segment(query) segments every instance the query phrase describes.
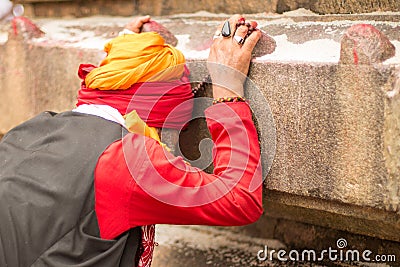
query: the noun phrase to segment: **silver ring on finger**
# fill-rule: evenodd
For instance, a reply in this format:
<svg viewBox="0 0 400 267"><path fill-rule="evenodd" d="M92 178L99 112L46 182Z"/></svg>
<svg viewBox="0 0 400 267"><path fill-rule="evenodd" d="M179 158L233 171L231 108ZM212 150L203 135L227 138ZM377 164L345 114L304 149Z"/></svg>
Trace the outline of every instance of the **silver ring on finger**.
<svg viewBox="0 0 400 267"><path fill-rule="evenodd" d="M245 41L245 39L240 36L236 35L233 36L235 37L233 37L239 45L243 45Z"/></svg>

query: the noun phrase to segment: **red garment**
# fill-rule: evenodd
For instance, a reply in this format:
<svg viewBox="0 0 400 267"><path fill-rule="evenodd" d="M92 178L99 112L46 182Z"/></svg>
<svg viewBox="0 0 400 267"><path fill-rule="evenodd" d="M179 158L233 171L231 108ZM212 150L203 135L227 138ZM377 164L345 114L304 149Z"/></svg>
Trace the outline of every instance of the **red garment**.
<svg viewBox="0 0 400 267"><path fill-rule="evenodd" d="M81 89L78 93L78 99L77 106L84 104L101 104L108 105L117 109L123 116L135 109L139 115L150 127L169 128L180 129L186 125L192 117L193 101L193 95L189 79L189 71L185 66L185 72L180 80L164 82L154 82L138 83L125 90L102 90L87 88L84 81L89 72L97 67L90 64L81 64L78 71L78 75L82 80Z"/></svg>
<svg viewBox="0 0 400 267"><path fill-rule="evenodd" d="M99 225L101 238L112 239L129 229L138 226L157 224L237 225L249 224L257 220L263 211L262 204L262 175L260 163L260 152L256 129L253 123L251 112L246 102L216 104L206 110L207 123L214 143L214 174L208 174L197 168L187 165L181 157L174 157L163 149L155 140L136 134L128 134L123 139L110 145L99 159L95 172L95 207Z"/></svg>

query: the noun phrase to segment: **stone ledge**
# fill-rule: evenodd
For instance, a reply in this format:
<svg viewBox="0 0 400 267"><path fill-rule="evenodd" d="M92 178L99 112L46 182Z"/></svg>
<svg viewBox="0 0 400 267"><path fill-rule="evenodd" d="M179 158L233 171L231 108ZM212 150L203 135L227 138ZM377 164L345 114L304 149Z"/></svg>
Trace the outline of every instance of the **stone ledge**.
<svg viewBox="0 0 400 267"><path fill-rule="evenodd" d="M302 266L315 267L333 266L337 267L352 266L368 266L372 267L399 266L399 261L378 264L365 262L345 262L329 260L327 253L323 260L315 262L289 261L279 261L275 254L272 260L257 260L257 253L267 247L267 252L283 250L288 253L292 250L297 250L300 254L305 250L313 250L321 258L321 251L331 248L336 249L337 239L344 239L348 242L346 249L357 250L361 253L366 250L370 250L375 255L394 255L398 260L400 256L399 243L390 242L342 231L338 231L330 229L283 219L276 219L272 217L266 217L260 220L261 225L254 224L246 227L221 227L199 226L182 226L156 225L156 241L159 245L155 247L153 266L157 267L182 266L201 267L205 266L222 267L229 266L234 267L289 266L298 267ZM265 224L271 229L268 234L265 230ZM259 226L258 231L254 230Z"/></svg>
<svg viewBox="0 0 400 267"><path fill-rule="evenodd" d="M318 225L324 227L348 232L360 235L364 235L382 239L400 242L400 235L398 234L400 227L399 223L400 217L399 213L390 212L368 207L342 203L335 201L327 201L319 198L298 196L294 194L290 194L269 190L266 192L265 209L265 216L280 218L293 221L300 221L312 225Z"/></svg>

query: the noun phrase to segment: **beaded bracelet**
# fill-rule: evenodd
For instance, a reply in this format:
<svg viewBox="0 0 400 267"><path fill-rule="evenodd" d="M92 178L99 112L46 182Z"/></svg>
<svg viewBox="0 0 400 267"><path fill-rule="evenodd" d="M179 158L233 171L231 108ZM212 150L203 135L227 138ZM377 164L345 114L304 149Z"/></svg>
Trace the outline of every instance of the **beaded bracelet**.
<svg viewBox="0 0 400 267"><path fill-rule="evenodd" d="M213 100L213 104L221 103L226 102L245 102L247 101L246 98L239 96L235 96L237 97L224 97L218 98Z"/></svg>

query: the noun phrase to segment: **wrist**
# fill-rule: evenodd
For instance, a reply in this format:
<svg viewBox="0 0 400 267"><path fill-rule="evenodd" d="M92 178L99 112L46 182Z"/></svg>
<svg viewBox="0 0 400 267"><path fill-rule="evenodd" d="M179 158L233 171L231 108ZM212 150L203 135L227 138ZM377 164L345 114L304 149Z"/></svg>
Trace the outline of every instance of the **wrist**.
<svg viewBox="0 0 400 267"><path fill-rule="evenodd" d="M235 88L228 88L218 85L213 84L213 97L214 99L230 97L242 97L244 94L243 86L239 86Z"/></svg>
<svg viewBox="0 0 400 267"><path fill-rule="evenodd" d="M235 96L237 97L228 97L218 98L214 98L213 103L214 104L230 102L247 102L246 98L239 96Z"/></svg>

